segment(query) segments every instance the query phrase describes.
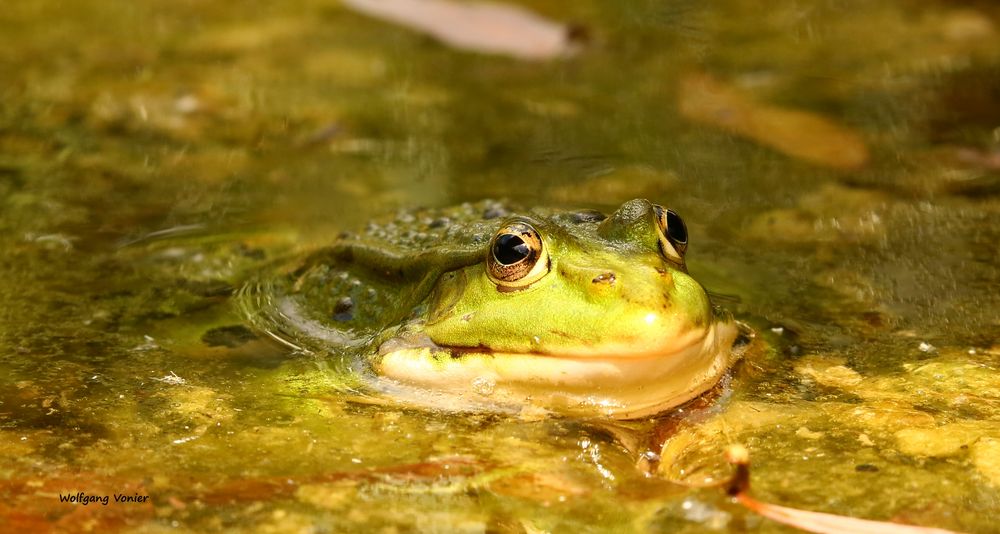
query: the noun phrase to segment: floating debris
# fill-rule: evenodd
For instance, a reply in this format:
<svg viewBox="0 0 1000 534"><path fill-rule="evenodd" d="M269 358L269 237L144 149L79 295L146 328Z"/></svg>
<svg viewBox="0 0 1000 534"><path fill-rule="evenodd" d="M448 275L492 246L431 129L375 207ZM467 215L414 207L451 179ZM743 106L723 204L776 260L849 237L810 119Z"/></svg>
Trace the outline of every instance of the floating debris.
<svg viewBox="0 0 1000 534"><path fill-rule="evenodd" d="M172 371L168 374L161 378L154 378L152 379L169 385L182 385L186 384L186 380L180 377Z"/></svg>
<svg viewBox="0 0 1000 534"><path fill-rule="evenodd" d="M148 335L143 335L143 343L133 348L132 350L139 352L151 351L160 349L160 346L156 342L154 338Z"/></svg>
<svg viewBox="0 0 1000 534"><path fill-rule="evenodd" d="M581 33L578 28L552 21L518 7L489 2L461 3L449 0L343 0L344 5L358 12L430 35L445 44L458 49L482 53L504 55L527 60L544 60L572 55L580 47Z"/></svg>
<svg viewBox="0 0 1000 534"><path fill-rule="evenodd" d="M78 238L59 233L39 235L31 232L24 234L24 239L29 242L37 243L51 249L57 248L67 252L73 250L73 241Z"/></svg>
<svg viewBox="0 0 1000 534"><path fill-rule="evenodd" d="M206 229L205 224L190 224L186 225L180 225L147 233L139 236L122 241L119 245L120 248L127 247L146 242L196 234Z"/></svg>
<svg viewBox="0 0 1000 534"><path fill-rule="evenodd" d="M749 510L774 521L810 532L822 534L957 534L953 531L937 528L906 525L896 523L861 519L833 514L809 511L772 504L756 500L748 494L750 484L749 473L749 452L741 445L733 445L726 451L726 458L736 469L726 488L728 493Z"/></svg>

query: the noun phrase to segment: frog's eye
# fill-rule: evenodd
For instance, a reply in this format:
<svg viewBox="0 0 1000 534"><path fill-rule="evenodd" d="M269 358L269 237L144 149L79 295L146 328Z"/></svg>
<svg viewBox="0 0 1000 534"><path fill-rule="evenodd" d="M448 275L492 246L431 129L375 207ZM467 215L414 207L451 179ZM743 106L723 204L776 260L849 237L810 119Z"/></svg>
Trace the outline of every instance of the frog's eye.
<svg viewBox="0 0 1000 534"><path fill-rule="evenodd" d="M683 262L683 258L688 244L688 234L686 226L681 217L674 211L658 205L654 205L660 231L660 248L664 256L669 260L680 263Z"/></svg>
<svg viewBox="0 0 1000 534"><path fill-rule="evenodd" d="M548 272L548 261L541 237L535 229L525 222L513 222L500 229L492 240L487 258L487 272L490 279L500 287L513 289L525 287L536 281Z"/></svg>

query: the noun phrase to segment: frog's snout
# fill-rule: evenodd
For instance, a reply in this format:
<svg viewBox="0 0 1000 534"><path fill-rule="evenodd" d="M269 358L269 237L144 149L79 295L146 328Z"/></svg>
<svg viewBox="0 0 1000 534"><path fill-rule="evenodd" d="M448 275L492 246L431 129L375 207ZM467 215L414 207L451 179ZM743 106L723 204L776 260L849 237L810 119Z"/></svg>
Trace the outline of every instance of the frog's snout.
<svg viewBox="0 0 1000 534"><path fill-rule="evenodd" d="M614 269L603 267L576 264L576 263L563 261L558 264L558 275L562 278L570 281L575 285L581 287L585 287L589 284L600 286L614 287L620 284L620 274Z"/></svg>
<svg viewBox="0 0 1000 534"><path fill-rule="evenodd" d="M625 266L619 269L607 265L599 266L581 265L569 262L562 262L558 267L559 275L578 287L585 288L590 292L608 294L608 290L616 294L627 294L636 292L669 293L673 286L673 279L668 270L648 267L648 273L643 269L637 274L635 266Z"/></svg>

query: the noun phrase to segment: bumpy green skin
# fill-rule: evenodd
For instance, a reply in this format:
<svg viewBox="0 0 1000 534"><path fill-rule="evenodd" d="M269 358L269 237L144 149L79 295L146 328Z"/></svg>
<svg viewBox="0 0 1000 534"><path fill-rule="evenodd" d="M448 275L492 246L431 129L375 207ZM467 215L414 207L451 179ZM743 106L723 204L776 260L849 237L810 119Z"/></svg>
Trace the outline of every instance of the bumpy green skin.
<svg viewBox="0 0 1000 534"><path fill-rule="evenodd" d="M294 265L288 274L263 281L258 292L275 300L282 299L299 315L291 321L284 320L274 301L250 312L260 328L277 330L277 336L295 345L317 351L336 352L339 348L367 346L385 337L404 322L423 313L422 305L443 273L477 263L483 259L492 234L510 210L503 204L492 200L440 209L425 209L401 212L390 218L370 222L361 234L343 233L331 247L317 251ZM342 335L344 347L321 340L310 340L310 335L295 323L310 320L312 327Z"/></svg>
<svg viewBox="0 0 1000 534"><path fill-rule="evenodd" d="M452 347L484 348L501 352L534 352L546 354L588 352L605 347L634 346L676 336L691 328L702 328L712 320L712 311L704 290L680 266L665 260L659 250L656 217L649 202L640 199L626 204L610 217L598 222L595 212L562 212L544 209L520 211L500 202L488 201L445 209L401 213L391 220L370 223L362 235L343 235L334 246L315 253L285 281L306 316L358 343L385 337L378 335L405 322L423 319L426 323L408 328L422 328L436 344ZM550 272L525 290L501 292L486 274L485 261L491 236L513 217L530 222L540 233L552 264Z"/></svg>
<svg viewBox="0 0 1000 534"><path fill-rule="evenodd" d="M728 320L716 318L703 288L687 274L684 264L668 259L661 250L663 238L652 203L633 199L607 218L594 211L523 210L492 200L445 209L402 212L393 218L369 224L361 235L345 234L330 246L289 267L284 273L258 281L243 291L244 307L255 327L306 352L337 354L351 371L392 377L377 384L375 389L391 389L395 383L442 391L464 398L475 382L489 400L516 404L544 397L543 409L577 405L600 406L603 413L622 418L639 416L683 402L712 386L730 364L735 327ZM541 236L549 271L525 288L504 290L486 274L490 241L498 230L514 221L528 222Z"/></svg>
<svg viewBox="0 0 1000 534"><path fill-rule="evenodd" d="M626 222L616 216L603 222L572 223L568 217L558 215L525 217L541 234L551 262L550 272L524 290L503 293L488 279L483 261L442 277L436 288L427 314L426 333L436 344L454 347L481 347L500 352L533 353L558 355L642 352L644 344L661 344L694 328L704 327L712 318L711 306L702 287L677 266L664 260L659 251L654 214L648 208Z"/></svg>

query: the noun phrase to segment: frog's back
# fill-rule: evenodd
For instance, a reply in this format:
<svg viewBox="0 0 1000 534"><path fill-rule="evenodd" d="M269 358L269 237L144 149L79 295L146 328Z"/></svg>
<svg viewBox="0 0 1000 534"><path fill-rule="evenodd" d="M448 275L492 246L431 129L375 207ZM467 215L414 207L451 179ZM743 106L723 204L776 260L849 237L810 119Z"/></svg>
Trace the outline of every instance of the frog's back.
<svg viewBox="0 0 1000 534"><path fill-rule="evenodd" d="M241 304L256 328L295 348L310 351L366 348L381 333L406 319L430 290L440 274L481 260L498 221L512 212L512 207L505 202L486 200L443 208L424 208L400 211L394 215L371 221L358 233L344 232L331 244L289 264L279 274L267 273L245 286L241 296Z"/></svg>

